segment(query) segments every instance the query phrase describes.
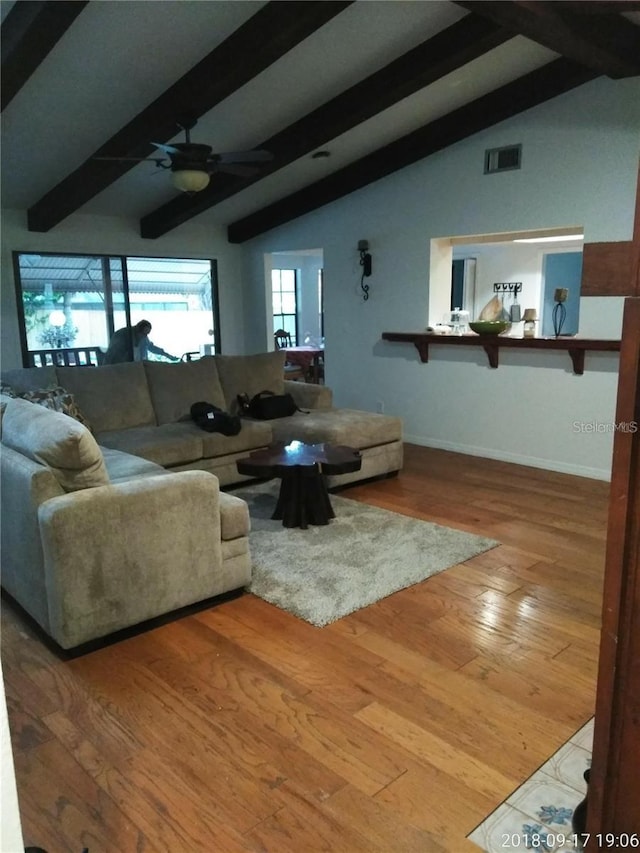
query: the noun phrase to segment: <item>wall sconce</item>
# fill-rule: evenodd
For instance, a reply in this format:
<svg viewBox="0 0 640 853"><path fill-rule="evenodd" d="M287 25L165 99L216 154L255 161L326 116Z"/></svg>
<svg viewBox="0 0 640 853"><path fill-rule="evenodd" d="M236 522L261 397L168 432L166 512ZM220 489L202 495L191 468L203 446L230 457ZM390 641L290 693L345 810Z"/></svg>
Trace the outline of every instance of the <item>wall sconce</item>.
<svg viewBox="0 0 640 853"><path fill-rule="evenodd" d="M362 272L360 285L363 292L363 300L366 301L369 297L369 285L364 283L364 278L370 276L372 272L372 256L368 253L369 245L367 240L360 240L358 243L358 250L360 257L360 264L362 268Z"/></svg>
<svg viewBox="0 0 640 853"><path fill-rule="evenodd" d="M567 288L556 288L554 294L554 300L555 304L553 310L552 317L555 336L556 338L560 336L566 319L566 308L565 303L568 297L569 292Z"/></svg>

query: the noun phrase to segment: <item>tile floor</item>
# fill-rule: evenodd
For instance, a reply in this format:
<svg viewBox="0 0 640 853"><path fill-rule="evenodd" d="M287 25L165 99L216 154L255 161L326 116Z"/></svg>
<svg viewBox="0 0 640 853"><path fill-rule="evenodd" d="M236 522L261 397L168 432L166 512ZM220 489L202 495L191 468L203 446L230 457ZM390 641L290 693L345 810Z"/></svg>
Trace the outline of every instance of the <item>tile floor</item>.
<svg viewBox="0 0 640 853"><path fill-rule="evenodd" d="M489 853L507 853L513 851L537 850L543 853L574 853L580 849L573 844L571 820L574 809L585 796L586 786L582 773L590 766L593 740L593 719L591 719L538 770L476 828L467 838Z"/></svg>

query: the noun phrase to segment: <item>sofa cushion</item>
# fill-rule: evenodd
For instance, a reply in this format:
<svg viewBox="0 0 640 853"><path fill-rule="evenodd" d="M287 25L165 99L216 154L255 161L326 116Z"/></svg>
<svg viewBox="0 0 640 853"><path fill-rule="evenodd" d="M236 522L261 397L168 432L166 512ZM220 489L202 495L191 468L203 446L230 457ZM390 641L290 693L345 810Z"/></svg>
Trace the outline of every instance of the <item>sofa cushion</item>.
<svg viewBox="0 0 640 853"><path fill-rule="evenodd" d="M205 357L191 362L169 363L147 361L143 363L158 425L191 419L190 406L197 401L206 401L223 409L227 407L218 375L215 359L211 357Z"/></svg>
<svg viewBox="0 0 640 853"><path fill-rule="evenodd" d="M58 382L74 395L82 411L92 425L95 433L107 430L114 430L156 424L155 415L147 383L145 369L142 362L133 362L97 367L57 367Z"/></svg>
<svg viewBox="0 0 640 853"><path fill-rule="evenodd" d="M111 483L113 484L143 477L154 476L166 473L163 467L142 457L105 447L100 447Z"/></svg>
<svg viewBox="0 0 640 853"><path fill-rule="evenodd" d="M47 366L35 368L17 368L3 371L1 375L2 383L10 386L17 394L27 391L45 388L51 388L59 384L54 366Z"/></svg>
<svg viewBox="0 0 640 853"><path fill-rule="evenodd" d="M158 426L145 426L128 429L107 431L97 434L97 438L101 446L112 448L142 457L164 467L186 465L202 458L203 450L202 436L207 435L190 423L177 423Z"/></svg>
<svg viewBox="0 0 640 853"><path fill-rule="evenodd" d="M2 442L27 457L48 466L64 490L68 492L109 484L109 478L101 451L90 431L77 421L64 414L50 410L21 399L10 399L6 406L2 422Z"/></svg>
<svg viewBox="0 0 640 853"><path fill-rule="evenodd" d="M283 350L244 356L214 356L226 402L225 408L234 415L238 412L237 395L246 393L250 398L264 390L269 390L276 394L284 394L284 368L285 354Z"/></svg>
<svg viewBox="0 0 640 853"><path fill-rule="evenodd" d="M222 540L231 540L249 535L251 525L248 504L239 497L225 492L220 492L219 497L219 503L221 523L221 536Z"/></svg>
<svg viewBox="0 0 640 853"><path fill-rule="evenodd" d="M241 431L236 435L230 436L202 431L203 458L213 458L246 451L248 452L261 447L265 447L273 442L273 432L271 428L271 422L258 422L243 419Z"/></svg>
<svg viewBox="0 0 640 853"><path fill-rule="evenodd" d="M317 443L328 442L361 449L402 439L402 420L396 417L346 409L333 409L331 410L313 410L309 414L297 413L290 417L270 421L275 441L290 441L294 439L308 443Z"/></svg>

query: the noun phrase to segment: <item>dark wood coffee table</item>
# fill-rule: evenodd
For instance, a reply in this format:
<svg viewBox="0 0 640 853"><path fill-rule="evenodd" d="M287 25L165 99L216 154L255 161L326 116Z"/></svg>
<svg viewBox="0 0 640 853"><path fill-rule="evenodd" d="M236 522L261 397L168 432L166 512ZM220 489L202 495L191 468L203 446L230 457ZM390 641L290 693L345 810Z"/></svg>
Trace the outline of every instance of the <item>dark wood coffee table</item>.
<svg viewBox="0 0 640 853"><path fill-rule="evenodd" d="M283 526L306 528L310 525L326 525L335 515L331 504L324 474L340 474L358 471L361 467L360 452L350 447L325 443L309 444L295 441L288 444L279 443L252 453L247 457L236 461L239 474L266 479L281 477L280 493L272 519L282 520Z"/></svg>

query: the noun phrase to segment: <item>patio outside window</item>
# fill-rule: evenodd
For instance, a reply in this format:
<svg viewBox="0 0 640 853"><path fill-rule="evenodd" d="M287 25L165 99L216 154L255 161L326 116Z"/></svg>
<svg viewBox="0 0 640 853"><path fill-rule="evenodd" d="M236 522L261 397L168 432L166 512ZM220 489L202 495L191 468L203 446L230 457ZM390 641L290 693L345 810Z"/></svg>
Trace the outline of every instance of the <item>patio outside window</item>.
<svg viewBox="0 0 640 853"><path fill-rule="evenodd" d="M219 319L216 264L214 260L54 254L13 253L24 366L32 366L37 353L46 351L45 363L59 363L56 352L75 350L75 363L88 363L86 350L95 350L98 356L107 349L111 336L115 330L147 318L152 325L152 340L166 350L177 355L215 353L220 351Z"/></svg>

